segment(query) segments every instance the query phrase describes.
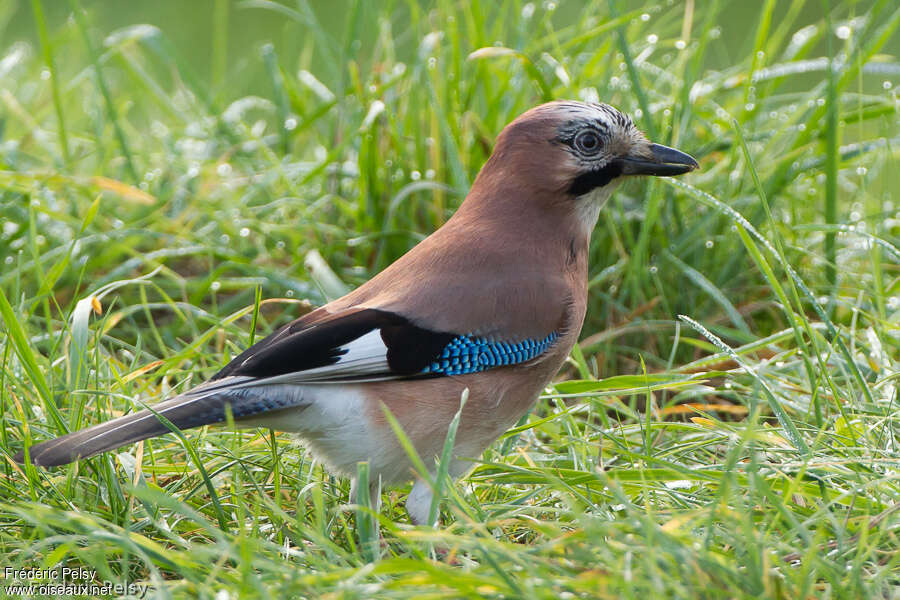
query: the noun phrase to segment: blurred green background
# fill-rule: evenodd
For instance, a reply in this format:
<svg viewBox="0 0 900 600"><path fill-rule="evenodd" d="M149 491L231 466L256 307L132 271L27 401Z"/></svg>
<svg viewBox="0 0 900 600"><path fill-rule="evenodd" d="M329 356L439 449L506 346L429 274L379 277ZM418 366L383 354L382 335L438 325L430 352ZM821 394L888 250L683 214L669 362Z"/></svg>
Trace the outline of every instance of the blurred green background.
<svg viewBox="0 0 900 600"><path fill-rule="evenodd" d="M349 54L367 71L373 69L372 50L377 41L379 20L389 14L399 61L411 62L421 40L416 37L412 14L424 15L434 7L448 8L463 21L469 12L490 17L495 34L504 34L501 22L520 19L517 9L530 4L539 21L547 20L547 26L555 28L570 26L577 22L600 22L607 13L606 2L558 2L552 11L547 11L548 3L507 3L480 2L451 4L399 1L359 3L347 0L302 3L254 1L199 0L185 3L174 0L161 0L157 2L129 3L94 1L79 2L98 32L109 32L138 23L149 24L161 29L188 65L206 85L217 85L216 92L224 100L250 94L270 96L269 83L261 67L259 53L263 44L272 44L287 68L299 66L302 53L312 52L311 72L331 87L338 85L343 72L335 63L335 49L347 47L349 16L357 13ZM719 37L704 60L704 67L723 69L752 50L761 5L751 2L717 2L701 0L695 4L698 21L703 19L706 11L714 10L716 24L726 34ZM6 2L4 37L7 43L21 41L37 44L34 17L28 2ZM55 31L71 14L71 4L64 1L45 3L48 27ZM822 17L822 5L806 1L795 14L798 23L813 23ZM648 5L620 3L622 12L631 9L677 9L686 3L676 2ZM772 8L774 23L794 12L790 2L777 2ZM848 15L865 15L873 2L859 2L848 5ZM473 50L478 44L491 45L496 41L508 45L510 40L472 39ZM885 49L888 54L896 55L898 41L894 38Z"/></svg>
<svg viewBox="0 0 900 600"><path fill-rule="evenodd" d="M342 73L335 63L334 49L347 46L348 16L357 13L350 54L366 72L374 68L372 50L377 41L379 20L389 14L399 61L412 62L419 43L411 14L424 15L442 3L398 1L356 3L351 0L300 3L256 1L199 0L187 3L170 0L142 3L83 1L78 4L90 14L90 21L99 32L109 32L138 23L149 24L161 29L187 64L206 85L214 85L221 100L252 94L270 96L270 85L261 68L259 53L263 44L272 44L286 68L299 67L302 53L312 52L311 72L331 87L339 84ZM715 11L715 22L723 31L704 59L704 68L725 69L752 50L761 7L758 3L700 0L695 3L696 18L701 21L708 11ZM499 26L505 20L519 20L518 8L531 4L539 22L546 19L548 27L557 28L602 20L607 13L606 2L558 2L551 12L546 3L499 3L477 2L445 5L464 21L466 13L481 13L492 19L495 34L507 33ZM29 2L7 2L4 7L4 41L38 43L34 19ZM822 17L822 4L804 1L794 17L791 2L776 2L772 8L772 20L776 23L790 13L798 23L815 23ZM45 8L48 25L54 31L72 14L69 2L48 2ZM666 8L678 10L685 2L645 4L620 3L620 11L638 8L658 12ZM847 4L847 16L866 14L874 2L867 1ZM899 43L895 36L885 47L885 54L896 55ZM492 45L495 41L509 45L509 40L472 40L473 50L477 44ZM787 82L801 88L807 81ZM820 40L819 54L825 51Z"/></svg>
<svg viewBox="0 0 900 600"><path fill-rule="evenodd" d="M64 560L98 569L106 580L151 581L158 597L291 595L379 596L616 597L893 597L899 584L897 528L900 352L900 170L896 169L900 135L900 10L893 1L403 2L330 1L66 2L0 0L0 474L0 554L22 568ZM489 448L463 482L448 486L441 527L429 532L406 527L402 487L384 493L383 544L355 527L346 507L348 487L276 434L211 428L187 434L203 458L201 469L170 436L54 471L23 470L9 458L25 445L129 411L200 382L273 327L367 280L444 222L459 205L505 123L539 102L563 98L607 102L629 113L654 140L692 153L702 168L678 180L629 181L603 210L591 243L590 304L580 343L554 385L518 429Z"/></svg>

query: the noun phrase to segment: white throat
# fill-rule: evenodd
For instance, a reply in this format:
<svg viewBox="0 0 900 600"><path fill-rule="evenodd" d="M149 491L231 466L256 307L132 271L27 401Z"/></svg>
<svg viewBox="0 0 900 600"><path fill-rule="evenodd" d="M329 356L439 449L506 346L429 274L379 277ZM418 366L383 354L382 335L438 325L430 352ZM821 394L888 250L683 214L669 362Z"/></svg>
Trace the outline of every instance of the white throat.
<svg viewBox="0 0 900 600"><path fill-rule="evenodd" d="M587 236L589 237L597 222L601 210L621 182L621 178L615 178L607 184L596 188L585 194L579 196L575 199L577 216L583 227Z"/></svg>

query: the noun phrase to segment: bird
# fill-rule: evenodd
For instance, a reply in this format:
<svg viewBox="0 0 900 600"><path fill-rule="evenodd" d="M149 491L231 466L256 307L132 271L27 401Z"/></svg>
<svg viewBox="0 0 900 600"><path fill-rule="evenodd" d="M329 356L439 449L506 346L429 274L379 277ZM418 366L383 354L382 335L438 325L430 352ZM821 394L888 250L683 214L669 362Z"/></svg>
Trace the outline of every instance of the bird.
<svg viewBox="0 0 900 600"><path fill-rule="evenodd" d="M412 461L392 427L388 413L399 423L418 455L427 461L441 455L451 420L461 410L448 472L453 479L463 476L489 445L525 415L562 366L578 338L585 317L588 294L588 251L591 233L607 200L621 181L634 176L678 176L700 167L695 159L682 151L651 142L628 115L607 104L559 100L538 105L515 118L498 135L494 148L458 209L444 224L363 285L281 327L234 358L206 382L153 406L31 446L13 458L42 467L57 466L171 432L160 416L180 430L229 421L240 427L264 427L297 434L308 450L334 473L351 478L351 499L358 499L357 463L368 460L372 495L377 485L414 481L405 506L413 524L427 524L434 493L431 484L413 471Z"/></svg>

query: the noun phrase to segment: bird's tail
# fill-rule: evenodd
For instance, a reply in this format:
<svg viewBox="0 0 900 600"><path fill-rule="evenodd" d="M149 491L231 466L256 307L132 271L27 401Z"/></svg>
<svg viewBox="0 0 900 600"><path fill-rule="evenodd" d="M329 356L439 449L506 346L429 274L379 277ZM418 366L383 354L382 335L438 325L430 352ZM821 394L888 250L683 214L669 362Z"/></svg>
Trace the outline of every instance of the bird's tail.
<svg viewBox="0 0 900 600"><path fill-rule="evenodd" d="M62 465L136 442L168 433L171 429L156 415L161 415L178 429L187 429L204 425L224 422L227 418L226 406L231 405L234 419L278 407L268 406L270 400L257 398L253 387L244 387L242 381L219 380L207 384L138 412L130 414L47 441L31 446L28 453L33 464L46 467ZM25 459L23 450L13 457L17 462L24 463Z"/></svg>

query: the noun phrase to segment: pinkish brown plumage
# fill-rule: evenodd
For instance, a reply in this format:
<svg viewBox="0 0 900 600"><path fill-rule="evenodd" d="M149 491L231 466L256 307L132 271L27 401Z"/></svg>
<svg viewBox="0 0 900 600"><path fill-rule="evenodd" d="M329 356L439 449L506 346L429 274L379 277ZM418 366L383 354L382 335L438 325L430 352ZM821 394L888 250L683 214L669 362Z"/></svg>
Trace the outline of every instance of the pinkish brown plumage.
<svg viewBox="0 0 900 600"><path fill-rule="evenodd" d="M386 420L383 407L390 409L427 465L439 453L464 389L469 393L456 437L451 475L462 476L469 462L527 412L563 363L580 333L587 300L587 253L591 232L605 201L625 175L678 175L698 166L691 157L676 150L650 143L625 115L606 105L554 101L526 112L501 131L492 156L483 167L464 202L446 224L360 288L283 327L237 357L208 382L152 408L30 447L29 457L36 465L59 465L169 431L155 415L160 413L180 429L224 421L229 406L237 424L297 432L314 454L339 473L353 476L358 461L369 461L372 474L388 483L412 478L411 463ZM406 502L414 522L425 523L431 502L431 489L420 479Z"/></svg>

